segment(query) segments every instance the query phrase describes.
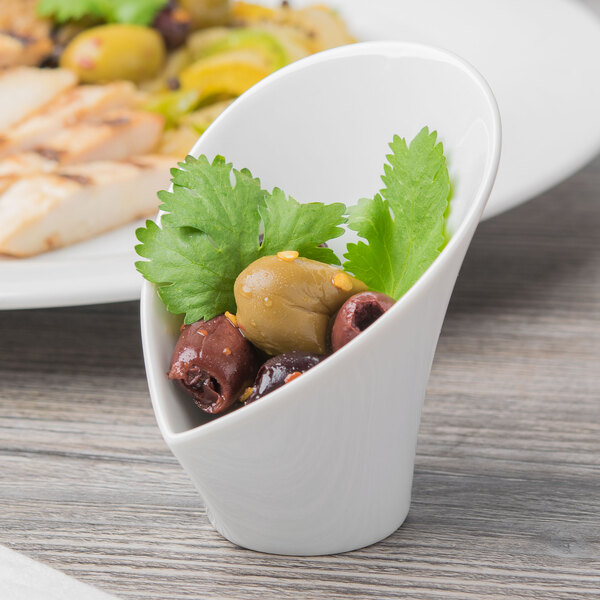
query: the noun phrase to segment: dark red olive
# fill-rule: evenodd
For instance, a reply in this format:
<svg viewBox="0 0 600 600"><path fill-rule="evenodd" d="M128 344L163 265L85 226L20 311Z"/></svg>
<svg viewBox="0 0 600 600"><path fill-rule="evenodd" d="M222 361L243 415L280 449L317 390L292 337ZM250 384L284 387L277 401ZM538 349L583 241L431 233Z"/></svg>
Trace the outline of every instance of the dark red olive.
<svg viewBox="0 0 600 600"><path fill-rule="evenodd" d="M318 355L305 352L295 351L282 354L273 357L266 361L259 369L252 392L245 403L248 404L264 396L294 379L313 367L325 358L325 355Z"/></svg>
<svg viewBox="0 0 600 600"><path fill-rule="evenodd" d="M174 49L184 44L191 30L192 23L191 16L187 11L179 6L172 0L170 0L156 15L153 24L154 28L157 29L163 38L168 49Z"/></svg>
<svg viewBox="0 0 600 600"><path fill-rule="evenodd" d="M173 352L169 374L169 379L178 380L192 395L196 404L204 411L213 414L222 413L234 404L254 379L259 363L256 351L239 330L227 317L220 315L206 322L202 320L184 327Z"/></svg>
<svg viewBox="0 0 600 600"><path fill-rule="evenodd" d="M349 342L360 333L366 329L394 304L395 300L382 293L368 291L353 295L342 305L335 318L331 334L331 345L334 352Z"/></svg>

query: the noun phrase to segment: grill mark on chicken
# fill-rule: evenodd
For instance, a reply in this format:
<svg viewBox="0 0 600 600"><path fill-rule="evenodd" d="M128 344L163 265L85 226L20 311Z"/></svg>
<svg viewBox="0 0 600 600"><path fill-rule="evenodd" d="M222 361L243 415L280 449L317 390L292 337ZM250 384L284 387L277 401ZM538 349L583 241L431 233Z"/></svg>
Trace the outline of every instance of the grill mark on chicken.
<svg viewBox="0 0 600 600"><path fill-rule="evenodd" d="M57 173L58 176L65 179L71 180L78 183L83 186L91 185L93 182L92 178L84 175L68 173Z"/></svg>
<svg viewBox="0 0 600 600"><path fill-rule="evenodd" d="M119 117L115 118L111 118L103 120L102 123L106 125L113 126L117 126L129 124L131 120L129 117Z"/></svg>
<svg viewBox="0 0 600 600"><path fill-rule="evenodd" d="M60 162L61 156L65 153L61 151L52 148L42 147L38 147L33 149L33 151L43 157L56 162Z"/></svg>
<svg viewBox="0 0 600 600"><path fill-rule="evenodd" d="M122 159L121 162L124 163L129 164L142 170L146 170L151 169L153 168L151 164L148 164L141 161L137 161L136 159L126 158L128 159Z"/></svg>
<svg viewBox="0 0 600 600"><path fill-rule="evenodd" d="M12 38L16 40L25 46L35 43L37 41L34 37L25 35L24 34L20 34L14 31L8 30L0 30L0 34L2 34Z"/></svg>

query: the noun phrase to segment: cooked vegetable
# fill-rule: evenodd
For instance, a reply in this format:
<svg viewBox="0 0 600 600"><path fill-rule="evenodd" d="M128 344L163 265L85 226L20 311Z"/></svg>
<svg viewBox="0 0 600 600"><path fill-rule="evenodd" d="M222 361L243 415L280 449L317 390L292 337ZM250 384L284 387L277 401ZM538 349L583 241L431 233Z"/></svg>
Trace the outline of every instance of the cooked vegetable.
<svg viewBox="0 0 600 600"><path fill-rule="evenodd" d="M275 9L252 3L241 1L235 1L231 8L231 15L234 21L242 24L250 22L253 23L273 19L277 13Z"/></svg>
<svg viewBox="0 0 600 600"><path fill-rule="evenodd" d="M332 9L323 5L315 5L300 9L294 9L287 5L272 9L243 2L235 2L232 8L232 15L235 24L245 26L267 23L271 26L275 25L287 30L289 35L297 40L301 40L307 51L312 53L347 44L353 43L355 40L348 30L342 18Z"/></svg>
<svg viewBox="0 0 600 600"><path fill-rule="evenodd" d="M113 81L123 79L139 82L156 76L163 65L165 58L165 47L161 36L154 30L142 26L115 24L91 28L76 36L68 45L60 59L60 65L73 70L83 82L92 83Z"/></svg>
<svg viewBox="0 0 600 600"><path fill-rule="evenodd" d="M246 337L255 345L269 354L274 355L295 350L319 354L327 353L327 334L332 317L350 296L368 289L363 283L337 268L320 262L299 257L297 252L281 252L274 256L266 256L255 261L240 273L235 282L234 291L237 308L237 322Z"/></svg>
<svg viewBox="0 0 600 600"><path fill-rule="evenodd" d="M240 50L207 57L194 63L182 71L179 78L183 89L197 89L201 100L217 97L236 97L265 77L272 71L262 56L252 52Z"/></svg>
<svg viewBox="0 0 600 600"><path fill-rule="evenodd" d="M140 83L139 88L150 93L158 93L170 90L171 91L179 89L180 85L178 77L182 70L193 62L192 54L186 46L168 53L165 63L163 67L155 78Z"/></svg>
<svg viewBox="0 0 600 600"><path fill-rule="evenodd" d="M190 39L189 47L194 56L198 58L203 58L232 51L245 50L256 53L263 59L265 66L274 71L288 64L289 58L285 49L278 39L269 32L255 28L247 28L231 29L221 28L217 30L207 30L198 32Z"/></svg>
<svg viewBox="0 0 600 600"><path fill-rule="evenodd" d="M302 31L305 37L307 49L311 53L352 43L356 41L349 32L346 25L340 15L330 8L323 5L314 5L296 11L288 7L281 8L276 23L287 25L297 30Z"/></svg>
<svg viewBox="0 0 600 600"><path fill-rule="evenodd" d="M181 124L192 128L198 135L202 134L215 119L231 104L232 100L226 100L224 101L216 102L186 115L181 120Z"/></svg>
<svg viewBox="0 0 600 600"><path fill-rule="evenodd" d="M172 127L176 125L183 115L191 111L199 104L201 97L200 91L193 89L182 89L174 91L158 93L151 96L144 102L143 107L147 110L158 113L165 117L167 126Z"/></svg>

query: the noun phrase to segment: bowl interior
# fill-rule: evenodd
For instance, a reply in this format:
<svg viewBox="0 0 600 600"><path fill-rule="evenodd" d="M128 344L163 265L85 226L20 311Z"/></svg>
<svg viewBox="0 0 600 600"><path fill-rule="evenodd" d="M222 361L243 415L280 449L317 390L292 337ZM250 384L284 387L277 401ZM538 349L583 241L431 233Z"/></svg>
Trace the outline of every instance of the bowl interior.
<svg viewBox="0 0 600 600"><path fill-rule="evenodd" d="M289 66L258 84L237 101L206 131L193 148L191 154L222 155L237 168L248 167L267 190L277 186L301 202L342 202L352 206L360 197L371 197L382 188L381 176L389 143L396 134L411 140L424 125L436 131L445 148L453 189L449 228L453 235L459 235L469 217L477 219L486 199L482 189L491 183L498 151L499 127L496 107L486 85L473 70L456 57L430 47L394 42L376 42L350 46L319 54ZM147 284L143 290L142 315L147 372L158 421L164 435L179 434L211 419L194 406L187 396L165 376L181 319L167 314L152 286ZM331 244L340 257L353 234L348 233Z"/></svg>

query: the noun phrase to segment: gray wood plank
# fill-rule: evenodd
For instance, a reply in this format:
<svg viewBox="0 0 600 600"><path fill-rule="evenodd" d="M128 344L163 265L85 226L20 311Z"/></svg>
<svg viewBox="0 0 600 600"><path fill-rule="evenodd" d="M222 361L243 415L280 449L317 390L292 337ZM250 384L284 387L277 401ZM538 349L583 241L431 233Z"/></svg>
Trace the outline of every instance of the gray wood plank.
<svg viewBox="0 0 600 600"><path fill-rule="evenodd" d="M480 226L458 281L438 347L421 424L411 512L405 524L387 540L360 551L332 557L296 558L270 556L235 548L212 530L196 493L159 436L150 405L141 354L137 303L75 308L0 313L0 542L126 599L237 598L317 598L522 599L585 600L600 597L600 199L600 162L599 158L574 177L540 198Z"/></svg>

